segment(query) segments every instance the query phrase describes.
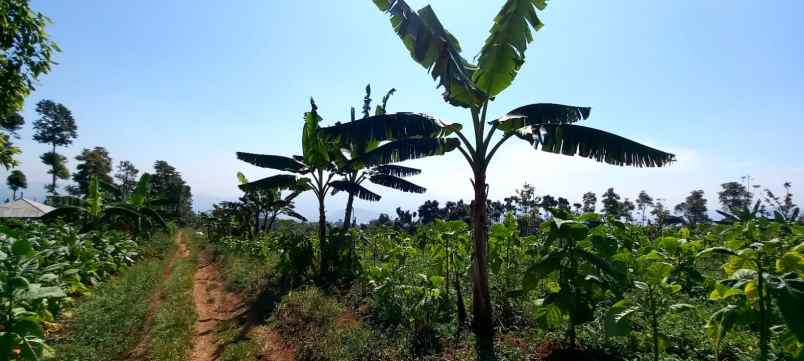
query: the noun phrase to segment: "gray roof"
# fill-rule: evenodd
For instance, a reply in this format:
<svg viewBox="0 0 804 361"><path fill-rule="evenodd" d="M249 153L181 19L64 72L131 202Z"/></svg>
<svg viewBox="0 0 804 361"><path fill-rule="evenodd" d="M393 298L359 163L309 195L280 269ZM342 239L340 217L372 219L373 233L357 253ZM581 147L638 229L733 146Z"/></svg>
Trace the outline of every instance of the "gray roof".
<svg viewBox="0 0 804 361"><path fill-rule="evenodd" d="M0 217L9 218L37 218L43 216L56 208L38 202L22 198L13 202L0 205Z"/></svg>

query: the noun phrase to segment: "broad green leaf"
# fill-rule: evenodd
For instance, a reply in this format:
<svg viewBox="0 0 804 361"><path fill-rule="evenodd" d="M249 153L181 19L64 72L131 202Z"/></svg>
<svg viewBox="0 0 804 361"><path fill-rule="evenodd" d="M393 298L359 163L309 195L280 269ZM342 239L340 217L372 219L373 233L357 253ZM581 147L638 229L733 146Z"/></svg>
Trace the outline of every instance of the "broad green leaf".
<svg viewBox="0 0 804 361"><path fill-rule="evenodd" d="M525 60L525 53L527 46L533 39L531 29L538 31L543 25L537 16L536 9L543 9L545 3L541 0L507 0L496 17L488 38L480 53L477 70L472 77L479 88L491 97L494 97L510 85Z"/></svg>
<svg viewBox="0 0 804 361"><path fill-rule="evenodd" d="M565 220L555 219L557 227L559 237L560 237L577 241L584 239L588 235L589 229L586 225L577 222L573 220Z"/></svg>
<svg viewBox="0 0 804 361"><path fill-rule="evenodd" d="M27 239L17 239L12 245L11 249L13 254L19 257L30 256L34 254L33 244Z"/></svg>
<svg viewBox="0 0 804 361"><path fill-rule="evenodd" d="M363 200L372 201L379 201L381 198L381 196L375 193L374 193L358 184L357 183L343 180L329 182L331 183L329 184L336 190L345 192L351 194L356 197Z"/></svg>
<svg viewBox="0 0 804 361"><path fill-rule="evenodd" d="M560 251L549 254L539 261L529 266L525 273L523 280L523 289L527 291L537 288L539 281L550 273L559 269L561 262L565 256L564 251Z"/></svg>
<svg viewBox="0 0 804 361"><path fill-rule="evenodd" d="M47 287L43 287L38 284L31 284L25 296L28 299L34 300L46 298L50 299L54 299L67 297L66 293L59 287L55 286Z"/></svg>
<svg viewBox="0 0 804 361"><path fill-rule="evenodd" d="M620 136L596 129L570 124L559 125L551 124L543 124L545 125L525 127L516 132L516 136L528 142L535 148L543 151L571 156L579 156L614 165L641 167L659 167L667 165L676 159L674 155L639 143Z"/></svg>
<svg viewBox="0 0 804 361"><path fill-rule="evenodd" d="M615 337L626 336L632 331L632 323L629 317L631 315L639 309L639 307L633 305L629 300L621 300L613 305L606 313L604 321L604 326L607 336Z"/></svg>
<svg viewBox="0 0 804 361"><path fill-rule="evenodd" d="M705 332L714 349L719 349L726 334L732 329L736 322L737 318L737 306L729 305L712 314L705 327Z"/></svg>
<svg viewBox="0 0 804 361"><path fill-rule="evenodd" d="M311 98L311 111L304 113L304 124L302 138L302 142L303 156L306 164L312 168L321 169L326 168L330 161L330 150L328 145L325 141L319 134L319 124L322 119L317 112L317 107Z"/></svg>
<svg viewBox="0 0 804 361"><path fill-rule="evenodd" d="M612 237L608 236L604 236L592 235L590 239L594 248L596 252L602 256L607 258L612 256L617 253L618 248L618 244L616 239Z"/></svg>
<svg viewBox="0 0 804 361"><path fill-rule="evenodd" d="M564 319L560 309L554 304L549 304L537 307L535 314L536 319L542 324L549 328L554 328L558 327L563 323Z"/></svg>
<svg viewBox="0 0 804 361"><path fill-rule="evenodd" d="M135 188L130 197L130 203L133 205L138 207L144 205L150 191L150 183L151 177L149 173L144 173L140 178Z"/></svg>
<svg viewBox="0 0 804 361"><path fill-rule="evenodd" d="M731 249L726 247L713 247L702 250L695 256L698 257L712 253L719 254L721 254L733 256L737 255L737 253Z"/></svg>
<svg viewBox="0 0 804 361"><path fill-rule="evenodd" d="M414 193L422 193L426 192L426 188L417 185L413 183L398 177L384 174L375 174L370 177L369 181L375 184L405 192Z"/></svg>
<svg viewBox="0 0 804 361"><path fill-rule="evenodd" d="M715 289L709 294L709 299L714 301L726 299L735 296L743 294L742 289L729 287L720 283L715 283Z"/></svg>
<svg viewBox="0 0 804 361"><path fill-rule="evenodd" d="M266 155L242 152L237 152L236 155L238 159L254 165L260 167L296 173L300 172L306 167L303 163L293 158L275 155Z"/></svg>
<svg viewBox="0 0 804 361"><path fill-rule="evenodd" d="M517 131L525 127L537 127L543 124L571 124L586 119L590 116L591 108L587 107L579 107L560 104L546 103L536 103L517 108L509 112L500 119L490 122L496 128L505 132L512 132Z"/></svg>
<svg viewBox="0 0 804 361"><path fill-rule="evenodd" d="M270 176L253 182L239 185L239 188L244 191L249 192L261 190L282 189L290 189L299 184L299 178L292 175L280 174L278 175Z"/></svg>
<svg viewBox="0 0 804 361"><path fill-rule="evenodd" d="M800 279L784 279L769 284L768 290L771 296L775 299L783 319L789 330L797 337L800 342L804 342L804 312L801 311L804 304L804 280Z"/></svg>
<svg viewBox="0 0 804 361"><path fill-rule="evenodd" d="M368 117L327 127L320 128L319 133L324 137L338 142L341 148L347 148L352 144L366 144L372 141L385 141L416 138L439 138L448 136L461 129L460 124L448 125L429 115L405 112L399 112Z"/></svg>
<svg viewBox="0 0 804 361"><path fill-rule="evenodd" d="M415 13L404 0L386 1L378 0L374 2L383 11L387 11L391 16L391 24L414 60L425 68L444 90L444 99L452 105L470 108L479 108L488 97L477 87L472 80L476 66L468 63L460 54L461 50L457 40L454 36L445 30L430 6L424 7Z"/></svg>
<svg viewBox="0 0 804 361"><path fill-rule="evenodd" d="M665 262L656 262L651 264L647 267L645 277L648 282L654 284L660 284L664 278L668 277L671 273L673 269L673 265Z"/></svg>
<svg viewBox="0 0 804 361"><path fill-rule="evenodd" d="M87 198L86 199L87 205L87 209L88 213L92 215L96 218L100 217L103 211L103 198L100 191L97 177L93 175L90 179Z"/></svg>
<svg viewBox="0 0 804 361"><path fill-rule="evenodd" d="M796 252L786 252L781 258L776 261L776 266L777 272L781 273L796 272L800 273L804 273L804 256Z"/></svg>

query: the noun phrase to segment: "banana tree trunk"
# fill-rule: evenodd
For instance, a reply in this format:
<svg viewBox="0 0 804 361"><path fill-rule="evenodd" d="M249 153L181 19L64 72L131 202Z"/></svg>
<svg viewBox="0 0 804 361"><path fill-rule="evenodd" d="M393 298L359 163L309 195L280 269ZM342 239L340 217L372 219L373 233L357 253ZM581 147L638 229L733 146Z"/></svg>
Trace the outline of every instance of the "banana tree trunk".
<svg viewBox="0 0 804 361"><path fill-rule="evenodd" d="M254 229L254 236L255 238L259 235L260 231L260 212L261 211L257 210L255 212L255 217L254 222L255 220Z"/></svg>
<svg viewBox="0 0 804 361"><path fill-rule="evenodd" d="M487 247L488 241L486 175L484 170L477 170L474 176L474 200L472 204L472 235L474 247L474 253L472 270L473 288L473 330L476 337L476 342L478 361L495 360L494 351L494 337L495 333L489 287L488 262Z"/></svg>
<svg viewBox="0 0 804 361"><path fill-rule="evenodd" d="M353 210L354 196L353 194L349 194L348 197L345 213L343 225L343 229L346 230L350 229L352 225L351 223Z"/></svg>
<svg viewBox="0 0 804 361"><path fill-rule="evenodd" d="M274 223L275 223L278 213L277 211L274 211L271 216L270 220L268 222L267 220L266 231L269 232L273 229L272 228Z"/></svg>
<svg viewBox="0 0 804 361"><path fill-rule="evenodd" d="M318 196L319 210L318 239L319 239L320 265L320 276L322 277L330 273L329 264L328 244L326 238L326 220L324 200L324 194Z"/></svg>

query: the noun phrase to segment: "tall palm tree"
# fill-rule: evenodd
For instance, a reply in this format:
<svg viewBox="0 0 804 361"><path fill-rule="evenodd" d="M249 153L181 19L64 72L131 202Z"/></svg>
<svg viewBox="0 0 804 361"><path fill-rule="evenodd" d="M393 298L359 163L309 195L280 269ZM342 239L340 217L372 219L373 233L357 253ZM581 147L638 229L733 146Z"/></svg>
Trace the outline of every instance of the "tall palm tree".
<svg viewBox="0 0 804 361"><path fill-rule="evenodd" d="M512 83L525 59L525 52L533 37L531 29L538 30L543 26L536 12L545 8L546 0L507 0L494 20L489 36L477 57L477 64L472 64L461 55L461 48L457 39L445 29L429 5L415 12L404 0L372 0L379 9L390 14L392 25L415 61L424 67L444 90L443 97L448 104L468 109L471 116L472 132L465 136L460 127L449 126L461 141L458 149L471 168L474 199L471 205L473 246L474 250L472 271L473 287L473 330L476 336L478 360L494 359L494 326L488 280L487 169L494 155L508 139L517 138L527 142L536 149L571 156L576 155L615 165L624 165L640 167L656 167L666 165L675 159L673 155L607 132L573 124L590 116L590 108L546 103L531 104L514 109L491 121L487 119L489 104ZM321 130L334 136L346 136L367 142L373 135L394 132L397 124L379 119L363 119Z"/></svg>

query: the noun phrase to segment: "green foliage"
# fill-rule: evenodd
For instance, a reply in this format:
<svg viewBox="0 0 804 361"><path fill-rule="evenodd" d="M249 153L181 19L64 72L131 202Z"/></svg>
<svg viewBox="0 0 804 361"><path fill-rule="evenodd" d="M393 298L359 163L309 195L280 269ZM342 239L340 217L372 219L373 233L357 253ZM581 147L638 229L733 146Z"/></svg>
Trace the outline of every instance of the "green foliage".
<svg viewBox="0 0 804 361"><path fill-rule="evenodd" d="M50 19L41 13L32 10L28 1L20 0L3 0L0 4L0 50L0 78L0 114L7 114L18 111L22 108L24 99L33 91L36 80L42 75L48 73L53 62L51 55L59 50L58 46L50 40L45 30L46 26L50 23Z"/></svg>
<svg viewBox="0 0 804 361"><path fill-rule="evenodd" d="M35 360L52 356L52 349L45 344L43 324L53 322L67 304L71 302L69 295L86 294L92 286L125 268L140 256L140 249L134 242L114 233L93 233L81 234L69 226L48 227L37 223L30 223L13 230L4 226L0 230L0 303L3 307L0 316L2 346L0 352L4 359L18 354L23 360Z"/></svg>
<svg viewBox="0 0 804 361"><path fill-rule="evenodd" d="M705 249L700 254L721 254L729 257L722 267L727 278L720 281L710 295L710 299L728 303L725 307L713 315L707 324L707 334L717 352L728 331L738 324L759 324L759 360L768 360L770 353L772 330L782 334L786 348L802 355L804 332L801 305L804 300L804 256L801 235L793 235L785 224L772 222L763 218L749 218L743 222L738 222L723 232L724 245Z"/></svg>
<svg viewBox="0 0 804 361"><path fill-rule="evenodd" d="M304 288L297 291L293 291L279 304L270 321L284 339L297 346L294 359L302 361L322 360L326 361L349 360L397 360L402 358L384 345L383 341L371 331L356 321L342 321L349 319L349 311L332 298L324 295L316 288Z"/></svg>
<svg viewBox="0 0 804 361"><path fill-rule="evenodd" d="M80 196L85 195L89 192L90 180L94 177L100 182L111 184L113 181L111 174L112 168L112 160L107 150L103 147L96 147L92 149L85 149L78 155L74 158L80 163L76 167L76 171L72 176L73 181L77 182L77 187L78 193L73 195Z"/></svg>
<svg viewBox="0 0 804 361"><path fill-rule="evenodd" d="M14 193L12 198L16 199L16 192L21 189L27 189L27 179L25 175L22 171L18 170L13 170L7 178L7 185Z"/></svg>
<svg viewBox="0 0 804 361"><path fill-rule="evenodd" d="M664 237L651 246L645 247L642 254L637 257L633 257L628 253L619 254L617 258L621 260L629 260L633 268L632 278L634 286L625 299L618 301L608 310L604 323L607 335L612 336L626 336L633 328L649 329L651 333L651 341L654 360L658 360L660 355L666 348L669 342L667 336L662 334L660 322L666 313L673 312L681 312L695 307L685 303L673 303L673 299L682 289L681 285L672 281L672 277L680 265L675 263L671 255L676 249L684 247L684 241L669 237Z"/></svg>
<svg viewBox="0 0 804 361"><path fill-rule="evenodd" d="M612 241L603 225L591 228L584 223L584 219L574 220L567 212L553 211L555 217L541 225L545 237L540 259L528 267L523 280L523 286L526 291L536 289L540 283L547 283L545 295L538 302L537 316L547 327L557 327L568 318L567 336L572 346L576 343L576 326L594 320L595 309L598 303L607 298L607 291L617 288L617 283L622 281L623 275L605 258L617 249L616 241Z"/></svg>

